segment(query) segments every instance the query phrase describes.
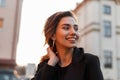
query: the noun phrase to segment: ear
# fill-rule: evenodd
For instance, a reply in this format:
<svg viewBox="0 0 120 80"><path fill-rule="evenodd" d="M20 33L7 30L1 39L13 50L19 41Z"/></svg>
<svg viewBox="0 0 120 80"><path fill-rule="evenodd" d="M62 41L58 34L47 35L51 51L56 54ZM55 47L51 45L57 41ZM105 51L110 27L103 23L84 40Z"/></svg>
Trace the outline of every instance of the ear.
<svg viewBox="0 0 120 80"><path fill-rule="evenodd" d="M52 40L56 40L55 33L51 38Z"/></svg>

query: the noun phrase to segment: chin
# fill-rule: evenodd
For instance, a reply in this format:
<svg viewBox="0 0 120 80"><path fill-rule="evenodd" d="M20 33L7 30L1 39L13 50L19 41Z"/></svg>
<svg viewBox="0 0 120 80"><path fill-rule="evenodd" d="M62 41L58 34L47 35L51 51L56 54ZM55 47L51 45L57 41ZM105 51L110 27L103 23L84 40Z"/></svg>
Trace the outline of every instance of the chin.
<svg viewBox="0 0 120 80"><path fill-rule="evenodd" d="M76 47L76 45L71 45L68 47L72 48Z"/></svg>

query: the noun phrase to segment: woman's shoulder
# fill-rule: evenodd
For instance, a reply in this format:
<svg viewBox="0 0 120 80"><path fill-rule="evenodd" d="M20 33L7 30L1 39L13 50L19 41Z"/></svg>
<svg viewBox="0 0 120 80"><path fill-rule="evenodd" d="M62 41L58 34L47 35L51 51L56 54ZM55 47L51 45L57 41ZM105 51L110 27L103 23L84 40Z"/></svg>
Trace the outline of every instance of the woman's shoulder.
<svg viewBox="0 0 120 80"><path fill-rule="evenodd" d="M85 61L85 62L90 63L94 63L92 64L96 63L99 63L99 57L96 55L89 53L84 53Z"/></svg>
<svg viewBox="0 0 120 80"><path fill-rule="evenodd" d="M41 61L38 63L38 67L41 67L45 65L48 61L49 60L43 60L45 61Z"/></svg>
<svg viewBox="0 0 120 80"><path fill-rule="evenodd" d="M85 49L81 47L77 48L79 47L75 47L75 53L74 51L75 55L79 56L77 55L82 56L79 54L81 54L87 59L91 61L92 60L94 60L99 59L97 55L91 53L87 53L83 50Z"/></svg>
<svg viewBox="0 0 120 80"><path fill-rule="evenodd" d="M94 54L90 53L84 53L85 57L88 57L86 58L91 59L98 58L98 56Z"/></svg>

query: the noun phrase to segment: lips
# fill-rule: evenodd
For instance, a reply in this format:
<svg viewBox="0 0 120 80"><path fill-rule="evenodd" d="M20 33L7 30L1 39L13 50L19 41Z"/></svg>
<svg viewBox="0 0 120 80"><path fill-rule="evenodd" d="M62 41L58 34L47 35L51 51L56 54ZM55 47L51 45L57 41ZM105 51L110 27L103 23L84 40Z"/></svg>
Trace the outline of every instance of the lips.
<svg viewBox="0 0 120 80"><path fill-rule="evenodd" d="M68 37L65 39L72 41L74 41L78 39L78 37L76 36L72 37Z"/></svg>
<svg viewBox="0 0 120 80"><path fill-rule="evenodd" d="M70 40L73 41L77 39L74 38L70 38L66 40Z"/></svg>

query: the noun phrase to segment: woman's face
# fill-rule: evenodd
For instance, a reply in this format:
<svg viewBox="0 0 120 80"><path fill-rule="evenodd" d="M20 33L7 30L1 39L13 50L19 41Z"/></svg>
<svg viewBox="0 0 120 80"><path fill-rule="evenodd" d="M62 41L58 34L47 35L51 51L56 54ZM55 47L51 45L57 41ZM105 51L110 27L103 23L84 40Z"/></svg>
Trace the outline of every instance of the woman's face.
<svg viewBox="0 0 120 80"><path fill-rule="evenodd" d="M77 23L73 17L63 17L60 21L57 27L55 35L54 35L56 43L56 47L61 47L72 48L76 46L77 41L79 37L78 36L78 27Z"/></svg>

